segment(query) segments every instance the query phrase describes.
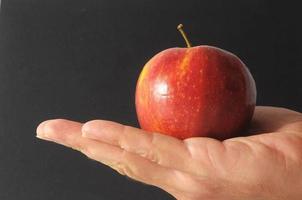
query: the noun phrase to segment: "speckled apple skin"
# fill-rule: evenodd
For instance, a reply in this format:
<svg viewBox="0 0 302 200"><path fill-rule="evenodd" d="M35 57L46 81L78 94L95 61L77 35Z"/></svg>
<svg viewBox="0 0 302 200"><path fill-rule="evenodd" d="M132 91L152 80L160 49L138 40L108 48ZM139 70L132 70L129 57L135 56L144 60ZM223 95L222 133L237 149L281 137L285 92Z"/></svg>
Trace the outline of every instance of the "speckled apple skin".
<svg viewBox="0 0 302 200"><path fill-rule="evenodd" d="M208 46L197 46L189 48L171 48L163 51L154 56L144 67L137 82L135 101L137 114L139 123L142 129L152 132L156 132L173 136L182 139L193 137L210 137L222 140L239 135L249 123L253 115L256 102L256 89L255 82L249 71L245 65L238 57L231 53L216 47Z"/></svg>

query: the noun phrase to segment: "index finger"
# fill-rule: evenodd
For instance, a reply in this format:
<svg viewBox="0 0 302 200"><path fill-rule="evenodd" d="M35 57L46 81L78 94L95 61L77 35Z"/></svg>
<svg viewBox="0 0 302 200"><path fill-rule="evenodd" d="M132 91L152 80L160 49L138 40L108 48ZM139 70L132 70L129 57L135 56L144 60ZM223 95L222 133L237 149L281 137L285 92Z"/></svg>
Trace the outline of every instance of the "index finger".
<svg viewBox="0 0 302 200"><path fill-rule="evenodd" d="M85 137L118 146L125 150L130 152L135 153L152 161L162 166L167 167L172 167L182 171L191 172L196 172L195 165L195 161L192 159L190 151L187 147L186 143L181 140L165 135L157 133L152 133L136 128L124 125L114 122L103 120L94 120L86 123L82 126L83 137ZM198 171L204 173L199 163L198 167Z"/></svg>
<svg viewBox="0 0 302 200"><path fill-rule="evenodd" d="M273 132L282 130L286 130L291 128L289 125L293 124L297 122L302 122L302 114L288 109L279 107L261 106L257 106L255 109L254 115L252 120L251 123L249 132L252 134L256 134L268 132Z"/></svg>
<svg viewBox="0 0 302 200"><path fill-rule="evenodd" d="M135 154L125 151L118 147L87 138L83 138L81 130L82 124L77 122L63 119L56 119L52 120L48 120L40 124L37 129L37 137L45 140L52 141L71 148L78 150L90 158L100 162L114 169L120 173L134 179L142 182L160 187L168 191L177 188L177 190L182 190L181 186L183 186L176 181L180 178L175 175L177 174L182 174L173 168L165 168L154 163ZM182 175L183 179L189 179L190 175Z"/></svg>

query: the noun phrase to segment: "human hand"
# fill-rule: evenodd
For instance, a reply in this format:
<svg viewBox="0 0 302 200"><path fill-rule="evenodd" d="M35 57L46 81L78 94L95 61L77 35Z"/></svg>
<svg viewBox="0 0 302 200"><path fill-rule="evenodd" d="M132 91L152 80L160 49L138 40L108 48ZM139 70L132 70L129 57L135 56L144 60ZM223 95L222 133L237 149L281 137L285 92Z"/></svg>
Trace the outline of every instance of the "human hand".
<svg viewBox="0 0 302 200"><path fill-rule="evenodd" d="M94 120L83 124L76 122L60 119L49 120L40 124L37 129L37 137L64 145L80 151L90 158L107 165L124 175L139 181L161 188L180 200L195 200L205 199L214 200L218 199L231 200L255 200L286 199L290 200L301 199L302 195L302 114L282 108L266 107L257 107L251 124L250 133L257 135L233 138L222 141L204 137L181 140L168 136L156 133L151 133L135 128L104 120Z"/></svg>

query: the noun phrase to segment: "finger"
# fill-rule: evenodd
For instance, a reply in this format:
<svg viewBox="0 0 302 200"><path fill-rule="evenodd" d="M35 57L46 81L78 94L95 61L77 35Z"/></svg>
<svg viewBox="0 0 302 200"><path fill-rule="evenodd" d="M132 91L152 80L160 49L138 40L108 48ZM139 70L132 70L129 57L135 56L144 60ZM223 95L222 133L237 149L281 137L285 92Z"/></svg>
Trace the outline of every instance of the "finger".
<svg viewBox="0 0 302 200"><path fill-rule="evenodd" d="M44 140L50 141L72 148L86 154L89 158L92 150L98 147L103 147L107 149L106 155L100 155L99 161L105 164L111 164L114 160L118 160L117 153L117 149L113 148L111 149L107 147L109 145L102 145L101 143L81 137L81 130L82 124L80 123L63 119L56 119L52 120L48 120L41 123L37 128L37 137Z"/></svg>
<svg viewBox="0 0 302 200"><path fill-rule="evenodd" d="M291 129L293 125L297 122L301 122L302 120L302 114L285 108L274 107L264 106L257 106L255 110L253 118L251 123L250 132L254 134L267 132L282 131L289 129Z"/></svg>
<svg viewBox="0 0 302 200"><path fill-rule="evenodd" d="M170 167L175 168L186 171L189 169L192 164L190 161L190 154L188 150L183 141L177 139L172 137L160 134L154 133L150 133L137 128L122 125L114 122L102 120L94 120L84 124L82 128L83 136L84 137L96 140L120 147L125 150L130 152L135 153L156 163L165 167Z"/></svg>
<svg viewBox="0 0 302 200"><path fill-rule="evenodd" d="M60 120L51 120L41 123L37 129L37 136L40 138L55 142L80 151L90 158L105 164L122 174L139 181L160 187L166 190L174 190L173 188L181 189L181 185L176 175L178 171L174 169L162 167L153 162L152 162L137 155L126 151L118 147L86 138L81 137L81 130L82 124L66 120L58 119Z"/></svg>

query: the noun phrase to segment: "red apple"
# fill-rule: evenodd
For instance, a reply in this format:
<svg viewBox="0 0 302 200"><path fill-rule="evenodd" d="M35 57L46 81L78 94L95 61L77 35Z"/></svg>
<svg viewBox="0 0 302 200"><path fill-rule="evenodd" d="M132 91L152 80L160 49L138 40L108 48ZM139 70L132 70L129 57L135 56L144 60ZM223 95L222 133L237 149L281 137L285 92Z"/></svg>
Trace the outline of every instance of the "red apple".
<svg viewBox="0 0 302 200"><path fill-rule="evenodd" d="M203 45L199 46L191 47L190 43L182 29L182 25L179 25L179 29L187 42L188 48L171 48L163 51L154 56L144 67L139 77L136 88L136 96L135 100L138 119L142 129L152 132L156 132L173 136L182 139L202 136L215 138L221 140L236 136L242 132L248 125L253 115L256 101L256 89L254 80L246 66L238 57L231 53L216 47Z"/></svg>

